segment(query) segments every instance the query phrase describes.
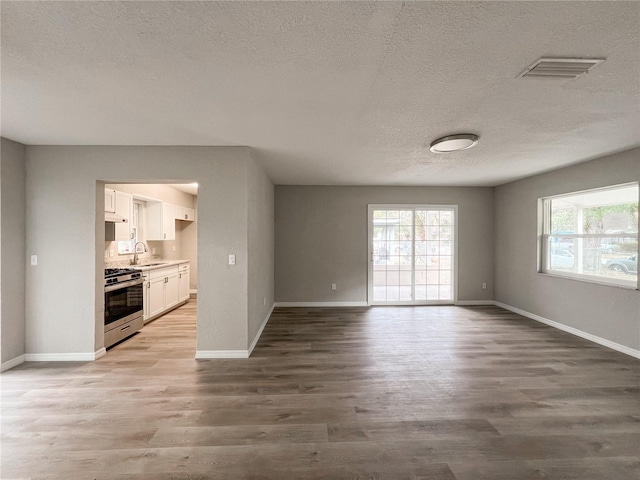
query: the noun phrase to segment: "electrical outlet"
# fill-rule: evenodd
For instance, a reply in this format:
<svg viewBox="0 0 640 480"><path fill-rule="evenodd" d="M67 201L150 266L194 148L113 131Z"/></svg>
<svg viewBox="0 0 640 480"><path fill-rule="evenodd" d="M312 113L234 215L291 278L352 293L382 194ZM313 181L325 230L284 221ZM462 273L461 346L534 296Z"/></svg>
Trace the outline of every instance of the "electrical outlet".
<svg viewBox="0 0 640 480"><path fill-rule="evenodd" d="M334 283L331 284L331 288L333 291L337 290L337 285Z"/></svg>
<svg viewBox="0 0 640 480"><path fill-rule="evenodd" d="M232 254L231 253L228 257L228 265L236 265L236 255Z"/></svg>
<svg viewBox="0 0 640 480"><path fill-rule="evenodd" d="M110 250L109 252L109 256L112 257L114 257L114 250Z"/></svg>
<svg viewBox="0 0 640 480"><path fill-rule="evenodd" d="M152 248L152 255L155 255L156 253L156 248L154 248L156 247Z"/></svg>
<svg viewBox="0 0 640 480"><path fill-rule="evenodd" d="M487 284L488 283L484 282L482 284L482 289L486 289L487 288Z"/></svg>

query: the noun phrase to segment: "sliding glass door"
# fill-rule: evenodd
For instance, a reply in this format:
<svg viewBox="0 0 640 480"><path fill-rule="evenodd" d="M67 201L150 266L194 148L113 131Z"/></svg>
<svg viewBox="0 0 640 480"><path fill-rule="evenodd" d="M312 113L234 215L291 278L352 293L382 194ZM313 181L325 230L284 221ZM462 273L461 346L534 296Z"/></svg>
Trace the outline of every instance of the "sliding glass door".
<svg viewBox="0 0 640 480"><path fill-rule="evenodd" d="M456 206L398 205L370 205L368 214L369 218L369 293L368 300L370 305L427 304L451 304L455 302L456 226Z"/></svg>

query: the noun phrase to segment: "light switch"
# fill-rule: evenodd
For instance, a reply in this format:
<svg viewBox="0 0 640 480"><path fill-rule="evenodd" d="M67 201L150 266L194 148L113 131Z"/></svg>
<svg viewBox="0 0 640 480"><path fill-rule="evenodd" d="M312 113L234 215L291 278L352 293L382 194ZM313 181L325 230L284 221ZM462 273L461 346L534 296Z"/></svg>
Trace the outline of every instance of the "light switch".
<svg viewBox="0 0 640 480"><path fill-rule="evenodd" d="M236 255L234 254L230 254L228 257L228 265L235 265L236 263Z"/></svg>
<svg viewBox="0 0 640 480"><path fill-rule="evenodd" d="M37 266L38 262L38 258L37 255L31 255L31 265L33 266Z"/></svg>

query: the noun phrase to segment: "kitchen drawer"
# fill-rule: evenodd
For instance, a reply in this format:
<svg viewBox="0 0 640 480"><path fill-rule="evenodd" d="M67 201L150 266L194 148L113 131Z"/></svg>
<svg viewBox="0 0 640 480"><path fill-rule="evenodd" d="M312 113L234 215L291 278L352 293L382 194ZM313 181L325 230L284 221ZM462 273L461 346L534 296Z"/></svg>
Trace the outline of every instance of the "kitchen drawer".
<svg viewBox="0 0 640 480"><path fill-rule="evenodd" d="M142 328L144 323L142 313L141 315L115 328L113 328L105 332L104 337L104 346L107 348L129 336L131 336Z"/></svg>
<svg viewBox="0 0 640 480"><path fill-rule="evenodd" d="M177 264L172 266L150 270L150 279L154 279L164 277L174 276L178 275L179 269Z"/></svg>
<svg viewBox="0 0 640 480"><path fill-rule="evenodd" d="M179 272L181 273L185 273L189 271L190 267L189 263L179 264Z"/></svg>

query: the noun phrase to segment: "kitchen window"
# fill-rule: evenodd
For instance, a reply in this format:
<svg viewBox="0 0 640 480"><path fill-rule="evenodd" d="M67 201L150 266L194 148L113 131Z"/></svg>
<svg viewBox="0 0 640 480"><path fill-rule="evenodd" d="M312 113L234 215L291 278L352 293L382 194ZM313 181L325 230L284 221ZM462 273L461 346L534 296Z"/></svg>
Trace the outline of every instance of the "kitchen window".
<svg viewBox="0 0 640 480"><path fill-rule="evenodd" d="M540 223L541 229L540 272L560 276L581 280L634 288L638 288L638 215L639 193L638 182L548 197L540 199Z"/></svg>
<svg viewBox="0 0 640 480"><path fill-rule="evenodd" d="M138 241L140 241L142 237L141 232L141 227L142 223L140 219L143 210L143 206L141 202L133 201L130 222L131 240L118 242L118 254L134 254L134 247Z"/></svg>

